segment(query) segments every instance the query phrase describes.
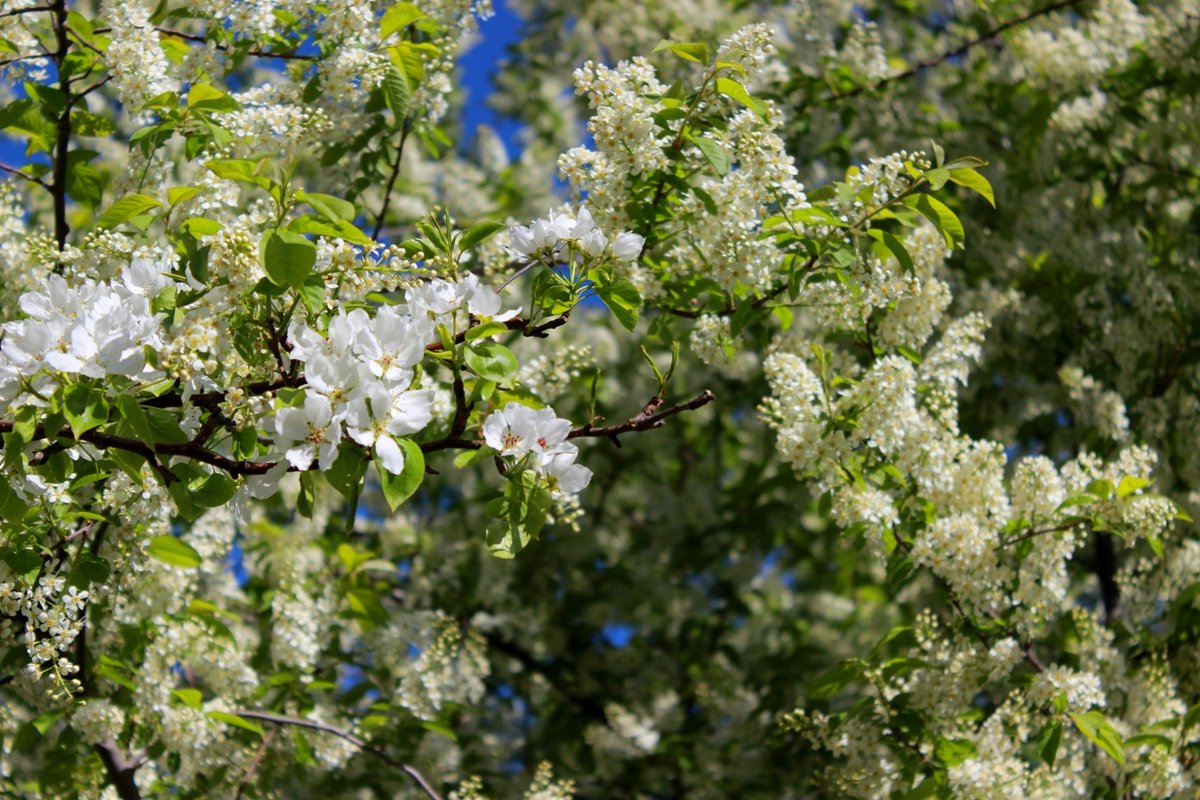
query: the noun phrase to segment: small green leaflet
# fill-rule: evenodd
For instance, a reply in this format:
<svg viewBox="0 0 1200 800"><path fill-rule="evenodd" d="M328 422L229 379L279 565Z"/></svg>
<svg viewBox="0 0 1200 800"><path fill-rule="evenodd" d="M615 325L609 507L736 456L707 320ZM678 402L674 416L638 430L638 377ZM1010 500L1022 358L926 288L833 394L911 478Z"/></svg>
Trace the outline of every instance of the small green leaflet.
<svg viewBox="0 0 1200 800"><path fill-rule="evenodd" d="M149 548L149 554L158 560L171 565L187 568L194 568L201 565L202 560L198 552L189 545L176 537L169 535L162 535L152 539Z"/></svg>
<svg viewBox="0 0 1200 800"><path fill-rule="evenodd" d="M313 243L300 234L288 230L274 229L267 232L263 239L261 252L262 264L271 282L280 286L287 286L300 291L312 270L316 260L316 249Z"/></svg>
<svg viewBox="0 0 1200 800"><path fill-rule="evenodd" d="M950 248L961 246L965 239L965 231L959 218L943 203L927 194L920 194L905 199L905 204L921 213L941 232Z"/></svg>
<svg viewBox="0 0 1200 800"><path fill-rule="evenodd" d="M428 16L411 2L401 2L390 7L384 14L380 23L380 39L385 40L394 33Z"/></svg>
<svg viewBox="0 0 1200 800"><path fill-rule="evenodd" d="M153 209L161 206L160 202L154 198L143 194L131 194L121 198L111 205L100 217L97 221L98 227L108 229L128 221Z"/></svg>
<svg viewBox="0 0 1200 800"><path fill-rule="evenodd" d="M701 152L720 177L727 174L729 170L729 158L724 146L716 140L699 135L689 137Z"/></svg>
<svg viewBox="0 0 1200 800"><path fill-rule="evenodd" d="M394 475L388 472L376 457L375 463L385 498L392 512L409 498L419 488L424 476L425 464L423 454L419 446L410 439L397 438L396 442L404 452L404 466L400 475Z"/></svg>
<svg viewBox="0 0 1200 800"><path fill-rule="evenodd" d="M711 60L707 44L696 42L674 42L664 39L653 49L652 54L667 50L682 59L693 62L707 65Z"/></svg>
<svg viewBox="0 0 1200 800"><path fill-rule="evenodd" d="M1069 714L1077 729L1086 737L1111 757L1123 768L1126 763L1123 741L1121 737L1108 721L1102 712L1092 710L1087 712Z"/></svg>
<svg viewBox="0 0 1200 800"><path fill-rule="evenodd" d="M982 196L995 208L996 206L994 192L988 180L974 169L968 168L960 168L947 171L949 180L961 186L971 189Z"/></svg>

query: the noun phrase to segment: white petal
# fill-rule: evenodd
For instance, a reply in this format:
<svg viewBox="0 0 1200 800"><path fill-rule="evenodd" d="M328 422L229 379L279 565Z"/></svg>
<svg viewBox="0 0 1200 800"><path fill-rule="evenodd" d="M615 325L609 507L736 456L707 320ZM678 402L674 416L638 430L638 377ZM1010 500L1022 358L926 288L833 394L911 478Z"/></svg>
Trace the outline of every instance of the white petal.
<svg viewBox="0 0 1200 800"><path fill-rule="evenodd" d="M388 436L382 436L375 442L375 451L381 464L388 472L399 475L403 470L405 462L404 452L394 439Z"/></svg>

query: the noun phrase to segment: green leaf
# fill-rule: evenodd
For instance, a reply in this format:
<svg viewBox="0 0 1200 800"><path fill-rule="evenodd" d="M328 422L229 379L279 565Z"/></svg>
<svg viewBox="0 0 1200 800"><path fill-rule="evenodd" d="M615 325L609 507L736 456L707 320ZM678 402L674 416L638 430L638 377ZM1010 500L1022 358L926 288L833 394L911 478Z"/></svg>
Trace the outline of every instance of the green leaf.
<svg viewBox="0 0 1200 800"><path fill-rule="evenodd" d="M451 728L441 723L434 721L422 721L421 726L426 730L432 732L456 742L458 741L456 734Z"/></svg>
<svg viewBox="0 0 1200 800"><path fill-rule="evenodd" d="M1126 761L1123 743L1121 737L1108 721L1103 713L1094 710L1086 712L1069 714L1077 729L1085 736L1116 761L1121 767L1125 767Z"/></svg>
<svg viewBox="0 0 1200 800"><path fill-rule="evenodd" d="M1133 476L1123 476L1120 481L1116 489L1116 494L1118 498L1124 498L1143 488L1150 485L1151 481L1147 479Z"/></svg>
<svg viewBox="0 0 1200 800"><path fill-rule="evenodd" d="M639 319L641 304L641 298L636 288L628 279L618 278L607 286L593 287L593 291L610 310L625 329L631 331L635 328Z"/></svg>
<svg viewBox="0 0 1200 800"><path fill-rule="evenodd" d="M37 550L31 549L14 549L2 548L0 552L0 557L13 572L26 578L27 582L31 582L36 577L42 566L42 560Z"/></svg>
<svg viewBox="0 0 1200 800"><path fill-rule="evenodd" d="M265 735L264 729L260 726L246 719L235 714L218 711L210 711L205 715L212 719L224 722L232 726L240 728L254 733L261 737Z"/></svg>
<svg viewBox="0 0 1200 800"><path fill-rule="evenodd" d="M200 191L198 187L191 186L169 187L167 193L168 202L172 207L197 195Z"/></svg>
<svg viewBox="0 0 1200 800"><path fill-rule="evenodd" d="M977 749L972 741L964 739L948 739L939 737L935 748L935 754L938 760L948 768L952 768L977 755Z"/></svg>
<svg viewBox="0 0 1200 800"><path fill-rule="evenodd" d="M384 14L380 23L380 39L385 40L394 33L428 16L411 2L401 2L390 7Z"/></svg>
<svg viewBox="0 0 1200 800"><path fill-rule="evenodd" d="M102 584L107 581L111 573L111 566L108 561L85 550L75 557L68 580L68 584L85 590L91 583Z"/></svg>
<svg viewBox="0 0 1200 800"><path fill-rule="evenodd" d="M258 186L269 191L274 183L269 178L256 174L259 167L258 163L249 160L233 159L212 159L204 163L206 167L217 176L226 179Z"/></svg>
<svg viewBox="0 0 1200 800"><path fill-rule="evenodd" d="M178 538L170 535L161 535L152 539L149 548L149 554L158 560L171 565L187 568L196 568L202 564L202 559L196 550Z"/></svg>
<svg viewBox="0 0 1200 800"><path fill-rule="evenodd" d="M352 223L343 219L323 219L314 215L306 214L293 219L287 226L287 230L297 234L306 233L335 238L339 238L354 244L370 248L374 246L374 241L361 230Z"/></svg>
<svg viewBox="0 0 1200 800"><path fill-rule="evenodd" d="M108 229L112 228L162 205L156 198L141 194L132 194L124 197L112 204L100 217L97 221L97 227Z"/></svg>
<svg viewBox="0 0 1200 800"><path fill-rule="evenodd" d="M343 442L339 447L339 456L329 470L325 472L325 476L330 485L344 497L348 499L354 499L358 494L367 469L368 463L361 448L355 445Z"/></svg>
<svg viewBox="0 0 1200 800"><path fill-rule="evenodd" d="M973 169L969 168L949 169L949 177L950 181L974 191L982 196L995 208L995 200L993 188L986 178Z"/></svg>
<svg viewBox="0 0 1200 800"><path fill-rule="evenodd" d="M519 364L515 356L507 347L495 341L480 341L467 346L463 357L467 367L478 376L505 385L510 385L517 376Z"/></svg>
<svg viewBox="0 0 1200 800"><path fill-rule="evenodd" d="M465 341L472 342L507 333L509 327L503 323L494 321L490 321L481 324L469 329L465 335Z"/></svg>
<svg viewBox="0 0 1200 800"><path fill-rule="evenodd" d="M725 77L718 77L715 83L718 92L734 100L762 117L766 117L766 108L763 103L750 95L742 84L735 80Z"/></svg>
<svg viewBox="0 0 1200 800"><path fill-rule="evenodd" d="M707 45L699 42L674 42L663 39L654 49L652 53L668 50L681 59L705 65L710 64L711 58Z"/></svg>
<svg viewBox="0 0 1200 800"><path fill-rule="evenodd" d="M924 173L925 177L929 182L931 189L935 191L940 190L950 178L949 171L941 168L929 169Z"/></svg>
<svg viewBox="0 0 1200 800"><path fill-rule="evenodd" d="M1064 722L1060 719L1054 719L1043 728L1037 740L1037 744L1039 756L1048 766L1053 767L1061 741Z"/></svg>
<svg viewBox="0 0 1200 800"><path fill-rule="evenodd" d="M74 200L91 208L96 208L101 202L103 191L103 181L97 168L89 161L97 155L94 151L77 150L69 152L67 160L66 189L69 196Z"/></svg>
<svg viewBox="0 0 1200 800"><path fill-rule="evenodd" d="M489 550L495 556L507 559L512 558L536 539L545 523L552 501L550 493L541 483L539 476L531 470L522 470L514 474L510 473L505 489L504 497L493 501L487 507L488 514L497 520L488 526L486 540Z"/></svg>
<svg viewBox="0 0 1200 800"><path fill-rule="evenodd" d="M905 204L921 213L941 232L949 246L953 247L960 246L965 239L965 232L960 220L945 204L927 194L921 194L904 199Z"/></svg>
<svg viewBox="0 0 1200 800"><path fill-rule="evenodd" d="M688 137L695 144L720 177L727 174L729 170L729 160L727 152L723 144L713 139L699 135Z"/></svg>
<svg viewBox="0 0 1200 800"><path fill-rule="evenodd" d="M807 695L810 699L824 699L832 696L848 685L860 679L863 673L863 662L851 658L819 676L808 688Z"/></svg>
<svg viewBox="0 0 1200 800"><path fill-rule="evenodd" d="M411 99L411 89L407 76L394 64L390 64L383 81L383 93L386 104L392 112L398 126L407 116Z"/></svg>
<svg viewBox="0 0 1200 800"><path fill-rule="evenodd" d="M425 467L424 457L419 445L409 439L397 437L396 441L404 452L404 467L400 475L394 475L388 472L376 457L375 464L380 480L385 499L393 512L418 489L424 477Z"/></svg>
<svg viewBox="0 0 1200 800"><path fill-rule="evenodd" d="M234 98L222 91L206 83L195 83L190 87L187 97L187 105L189 109L197 111L214 112L227 112L239 109L240 105Z"/></svg>
<svg viewBox="0 0 1200 800"><path fill-rule="evenodd" d="M301 235L288 230L272 229L264 235L261 251L263 267L272 283L300 290L315 265L316 249L313 243Z"/></svg>
<svg viewBox="0 0 1200 800"><path fill-rule="evenodd" d="M75 384L64 391L62 410L76 439L86 432L96 428L108 420L108 408L103 392L84 384Z"/></svg>
<svg viewBox="0 0 1200 800"><path fill-rule="evenodd" d="M347 591L346 598L351 611L375 624L385 624L388 619L388 613L374 592L368 589L360 588L352 588Z"/></svg>
<svg viewBox="0 0 1200 800"><path fill-rule="evenodd" d="M301 191L296 192L296 200L307 203L311 206L320 214L330 220L343 220L352 221L356 215L355 204L332 195L321 193Z"/></svg>
<svg viewBox="0 0 1200 800"><path fill-rule="evenodd" d="M203 703L203 694L198 690L190 688L172 689L172 695L181 701L184 705L196 710L201 710Z"/></svg>
<svg viewBox="0 0 1200 800"><path fill-rule="evenodd" d="M469 227L463 232L458 241L459 251L465 251L489 238L507 227L504 223L491 220L483 220Z"/></svg>

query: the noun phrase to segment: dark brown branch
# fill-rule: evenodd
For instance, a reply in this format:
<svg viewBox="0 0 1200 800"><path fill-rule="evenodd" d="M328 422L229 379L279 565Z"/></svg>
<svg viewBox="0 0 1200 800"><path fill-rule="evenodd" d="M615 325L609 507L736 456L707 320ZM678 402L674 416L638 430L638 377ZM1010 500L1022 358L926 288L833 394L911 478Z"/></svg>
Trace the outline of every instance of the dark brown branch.
<svg viewBox="0 0 1200 800"><path fill-rule="evenodd" d="M1050 528L1038 529L1030 529L1023 533L1010 538L997 545L997 549L1002 549L1029 539L1048 534L1066 531L1080 524L1082 522L1077 520Z"/></svg>
<svg viewBox="0 0 1200 800"><path fill-rule="evenodd" d="M442 800L439 794L417 769L406 763L396 760L378 747L344 730L324 723L302 718L285 716L267 712L248 710L235 710L235 714L243 718L263 721L278 725L287 725L319 731L339 737L394 768L401 770L415 782L430 800Z"/></svg>
<svg viewBox="0 0 1200 800"><path fill-rule="evenodd" d="M804 111L816 105L826 105L882 88L889 84L909 79L958 57L962 56L981 44L988 42L1010 29L1023 25L1042 16L1069 8L1080 4L1083 0L1059 0L1046 6L1023 15L998 24L987 31L935 57L920 61L903 71L871 83L862 84L844 92L834 92L815 103L809 103L799 110Z"/></svg>
<svg viewBox="0 0 1200 800"><path fill-rule="evenodd" d="M52 55L44 54L18 56L0 60L0 67L19 62L52 58Z"/></svg>
<svg viewBox="0 0 1200 800"><path fill-rule="evenodd" d="M160 461L158 457L183 456L221 469L232 475L259 475L267 473L275 466L275 462L240 461L226 457L208 450L196 442L178 443L157 443L150 445L139 440L91 429L81 435L74 441L84 442L103 449L115 448L132 452L145 458L168 484L176 478ZM52 438L73 438L70 427L63 427ZM12 421L0 420L0 433L12 432L13 427ZM40 424L34 431L34 439L51 438Z"/></svg>
<svg viewBox="0 0 1200 800"><path fill-rule="evenodd" d="M549 331L564 325L569 321L569 312L536 325L531 325L529 321L519 318L510 319L505 323L509 330L522 332L522 336L536 338L546 338ZM440 340L426 345L425 350L429 352L441 352L444 348ZM458 344L464 342L469 328L457 333L454 337L454 342Z"/></svg>
<svg viewBox="0 0 1200 800"><path fill-rule="evenodd" d="M400 171L403 152L411 127L407 117L403 120L401 135L397 146L396 157L384 190L384 198L371 236L373 240L378 238L383 228L390 202L391 195Z"/></svg>
<svg viewBox="0 0 1200 800"><path fill-rule="evenodd" d="M246 51L248 55L267 58L278 58L288 60L314 60L316 56L297 53L296 50L280 52L265 51L255 48ZM208 44L210 40L204 35L190 33L158 26L156 30L161 34L167 35L194 42ZM215 49L222 51L228 51L229 46L215 42ZM96 30L101 33L101 28Z"/></svg>
<svg viewBox="0 0 1200 800"><path fill-rule="evenodd" d="M16 168L4 164L0 164L0 170L36 184L47 189L51 188L46 183L39 178L28 174Z"/></svg>
<svg viewBox="0 0 1200 800"><path fill-rule="evenodd" d="M619 445L617 438L620 434L644 431L662 427L667 418L688 411L700 408L715 400L715 396L712 391L706 389L690 401L659 410L662 402L656 398L645 405L641 411L625 422L609 426L596 428L589 423L570 432L567 438L609 438Z"/></svg>
<svg viewBox="0 0 1200 800"><path fill-rule="evenodd" d="M127 758L121 751L116 742L110 739L102 743L95 744L95 748L101 759L108 774L109 780L122 800L141 800L141 795L135 780L135 772L142 762L138 760Z"/></svg>
<svg viewBox="0 0 1200 800"><path fill-rule="evenodd" d="M67 171L71 132L70 114L72 103L68 102L56 121L55 153L53 158L51 192L53 197L55 238L60 252L65 246L69 230L66 219L67 181ZM50 9L53 14L53 24L56 46L53 56L59 78L59 88L63 95L69 97L70 77L64 77L63 67L71 45L67 32L67 15L66 0L55 0Z"/></svg>
<svg viewBox="0 0 1200 800"><path fill-rule="evenodd" d="M56 6L53 5L49 6L40 6L30 7L0 12L0 18L3 18L44 11L52 11L56 10Z"/></svg>
<svg viewBox="0 0 1200 800"><path fill-rule="evenodd" d="M1099 530L1094 538L1094 565L1104 610L1105 625L1111 625L1119 613L1120 589L1116 580L1117 560L1112 534Z"/></svg>

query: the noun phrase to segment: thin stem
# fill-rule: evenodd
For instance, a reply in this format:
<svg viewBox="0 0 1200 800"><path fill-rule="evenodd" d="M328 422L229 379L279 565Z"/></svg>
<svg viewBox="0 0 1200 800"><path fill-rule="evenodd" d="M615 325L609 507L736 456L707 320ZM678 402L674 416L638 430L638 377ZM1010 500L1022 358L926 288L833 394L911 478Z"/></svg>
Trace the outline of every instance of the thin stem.
<svg viewBox="0 0 1200 800"><path fill-rule="evenodd" d="M316 56L300 54L294 50L281 52L270 52L255 48L246 51L248 55L267 58L278 58L288 60L314 60ZM160 26L155 28L161 34L175 37L189 41L206 44L210 41L206 35L190 33ZM228 50L228 46L220 43L215 43L215 49L222 51ZM103 29L97 29L97 32L103 32Z"/></svg>
<svg viewBox="0 0 1200 800"><path fill-rule="evenodd" d="M396 157L384 191L384 199L377 217L377 221L371 235L373 240L378 238L383 228L390 202L391 195L400 171L403 152L411 127L409 120L405 118L402 124L402 129L396 152Z"/></svg>
<svg viewBox="0 0 1200 800"><path fill-rule="evenodd" d="M0 12L0 18L3 18L31 13L46 11L51 11L55 10L55 6L51 5L52 6L42 6L30 7Z"/></svg>
<svg viewBox="0 0 1200 800"><path fill-rule="evenodd" d="M381 749L345 730L313 720L276 714L267 712L248 710L236 710L234 714L247 719L255 719L279 725L287 725L319 731L339 737L394 768L401 770L415 782L430 800L443 800L438 793L417 769L408 764L394 759Z"/></svg>
<svg viewBox="0 0 1200 800"><path fill-rule="evenodd" d="M49 186L39 178L28 174L14 167L4 164L0 164L0 170L36 184L49 190Z"/></svg>

